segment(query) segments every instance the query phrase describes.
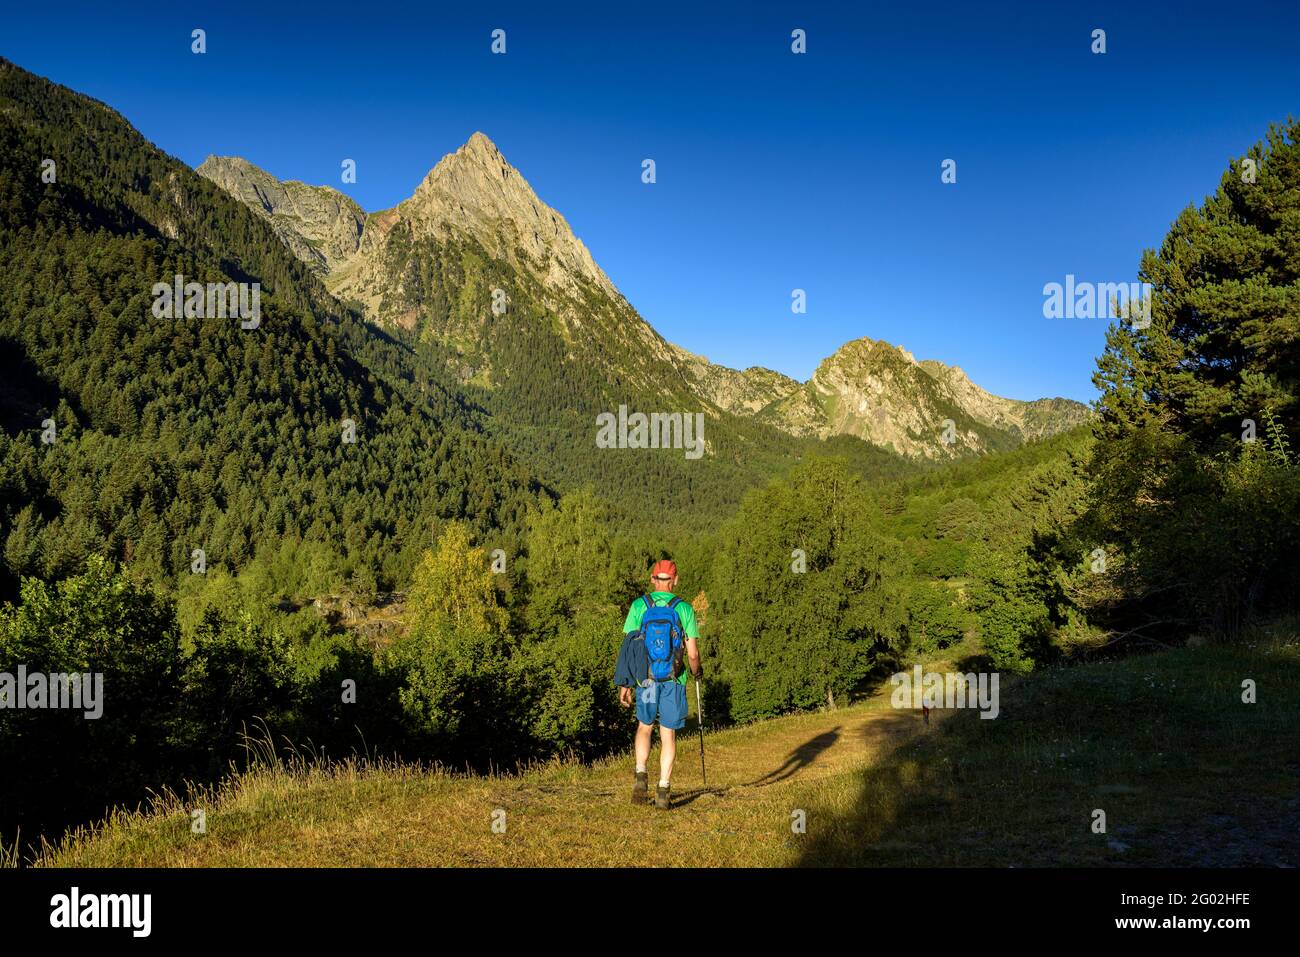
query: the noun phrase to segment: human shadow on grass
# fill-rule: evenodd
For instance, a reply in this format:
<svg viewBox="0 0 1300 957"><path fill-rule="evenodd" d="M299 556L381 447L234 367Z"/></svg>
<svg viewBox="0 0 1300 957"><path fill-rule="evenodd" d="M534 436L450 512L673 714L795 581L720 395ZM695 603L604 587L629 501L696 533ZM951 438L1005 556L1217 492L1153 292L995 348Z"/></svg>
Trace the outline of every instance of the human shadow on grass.
<svg viewBox="0 0 1300 957"><path fill-rule="evenodd" d="M787 780L812 763L839 739L842 726L837 727L822 733L795 748L789 753L781 766L771 771L746 786L761 787Z"/></svg>

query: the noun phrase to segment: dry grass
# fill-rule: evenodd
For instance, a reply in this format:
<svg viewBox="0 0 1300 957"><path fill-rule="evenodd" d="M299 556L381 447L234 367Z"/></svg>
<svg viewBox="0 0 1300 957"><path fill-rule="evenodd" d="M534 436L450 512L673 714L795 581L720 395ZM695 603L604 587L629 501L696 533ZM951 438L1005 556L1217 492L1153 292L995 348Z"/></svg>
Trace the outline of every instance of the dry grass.
<svg viewBox="0 0 1300 957"><path fill-rule="evenodd" d="M515 774L483 777L351 761L323 767L301 759L286 767L264 764L184 801L167 793L144 813L120 814L41 853L37 866L675 866L1143 864L1295 863L1300 804L1292 810L1300 774L1300 648L1292 632L1243 645L1200 648L1050 671L1002 688L1002 717L983 722L970 712L939 713L928 727L915 712L893 710L883 695L847 709L777 719L708 736L708 788L701 781L697 738L681 737L671 812L630 804L631 765L626 756L587 766L560 760ZM1224 828L1241 836L1242 854L1224 859ZM204 808L208 833L192 834L187 809ZM1259 704L1240 703L1242 679L1258 682ZM1108 815L1108 834L1090 828L1096 807ZM806 812L807 833L794 833L792 812ZM493 832L493 814L505 811L505 833Z"/></svg>
<svg viewBox="0 0 1300 957"><path fill-rule="evenodd" d="M923 727L918 715L890 710L884 698L837 711L789 717L707 736L708 788L701 780L697 737L682 736L673 783L673 811L630 804L631 767L626 757L588 765L557 761L512 775L472 776L393 765L380 766L349 761L324 767L300 760L285 768L263 764L183 803L175 794L160 795L147 811L118 814L97 828L82 830L40 856L39 866L616 866L620 865L777 866L795 863L801 848L791 829L792 811L810 806L829 781L877 758ZM206 835L191 834L189 809L206 811ZM505 811L505 833L493 832L493 814ZM657 747L650 768L657 768Z"/></svg>

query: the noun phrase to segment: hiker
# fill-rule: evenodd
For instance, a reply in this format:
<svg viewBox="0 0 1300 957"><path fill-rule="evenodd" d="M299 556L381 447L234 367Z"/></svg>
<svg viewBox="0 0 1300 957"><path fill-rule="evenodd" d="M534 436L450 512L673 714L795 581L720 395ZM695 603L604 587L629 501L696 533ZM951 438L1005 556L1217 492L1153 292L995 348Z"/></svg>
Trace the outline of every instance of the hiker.
<svg viewBox="0 0 1300 957"><path fill-rule="evenodd" d="M670 808L670 781L676 750L676 731L684 727L687 713L686 672L683 655L689 660L689 673L698 680L703 674L697 643L698 629L692 605L672 593L678 583L676 563L665 559L654 563L649 592L633 601L624 624L624 641L615 670L621 705L631 708L635 697L638 725L635 741L635 777L631 801L640 804L648 802L648 763L654 722L659 722L661 747L660 774L655 800L657 808Z"/></svg>

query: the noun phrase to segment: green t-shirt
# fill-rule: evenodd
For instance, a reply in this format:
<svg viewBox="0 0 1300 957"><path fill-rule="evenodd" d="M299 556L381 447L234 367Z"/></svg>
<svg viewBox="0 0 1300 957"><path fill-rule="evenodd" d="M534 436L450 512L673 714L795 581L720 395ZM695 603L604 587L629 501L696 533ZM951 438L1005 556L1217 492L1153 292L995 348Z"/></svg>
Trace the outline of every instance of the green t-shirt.
<svg viewBox="0 0 1300 957"><path fill-rule="evenodd" d="M686 639L698 639L699 635L695 614L693 608L688 601L682 600L675 608L682 625ZM625 619L624 630L625 634L639 630L646 609L645 596L643 595L634 600ZM656 606L664 606L674 597L673 593L660 591L650 593ZM689 665L678 679L680 683L685 684L690 672Z"/></svg>

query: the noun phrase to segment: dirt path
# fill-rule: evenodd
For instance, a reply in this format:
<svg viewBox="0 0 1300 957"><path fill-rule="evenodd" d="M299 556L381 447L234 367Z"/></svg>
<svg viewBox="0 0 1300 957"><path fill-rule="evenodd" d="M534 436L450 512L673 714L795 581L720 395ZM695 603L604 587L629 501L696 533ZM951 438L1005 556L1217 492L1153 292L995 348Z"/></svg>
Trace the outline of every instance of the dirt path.
<svg viewBox="0 0 1300 957"><path fill-rule="evenodd" d="M847 709L839 711L780 720L748 734L742 728L705 740L706 762L710 783L706 790L701 779L698 734L688 734L679 741L673 779L675 791L683 801L691 794L706 791L719 796L726 795L738 798L753 789L806 784L862 764L866 759L921 729L922 722L910 712ZM620 766L609 770L623 784L630 768ZM658 747L651 755L650 770L658 769Z"/></svg>
<svg viewBox="0 0 1300 957"><path fill-rule="evenodd" d="M482 797L506 812L507 834L493 843L459 829L442 844L442 852L465 864L514 865L776 865L793 863L799 857L800 841L792 826L798 813L826 800L824 783L844 780L846 774L867 764L925 728L919 715L891 710L855 708L770 721L750 729L738 729L706 737L707 788L701 778L698 736L685 735L679 742L671 811L630 804L631 757L593 768L493 781ZM653 778L658 762L657 746L649 763ZM845 793L855 797L856 789L850 784Z"/></svg>

